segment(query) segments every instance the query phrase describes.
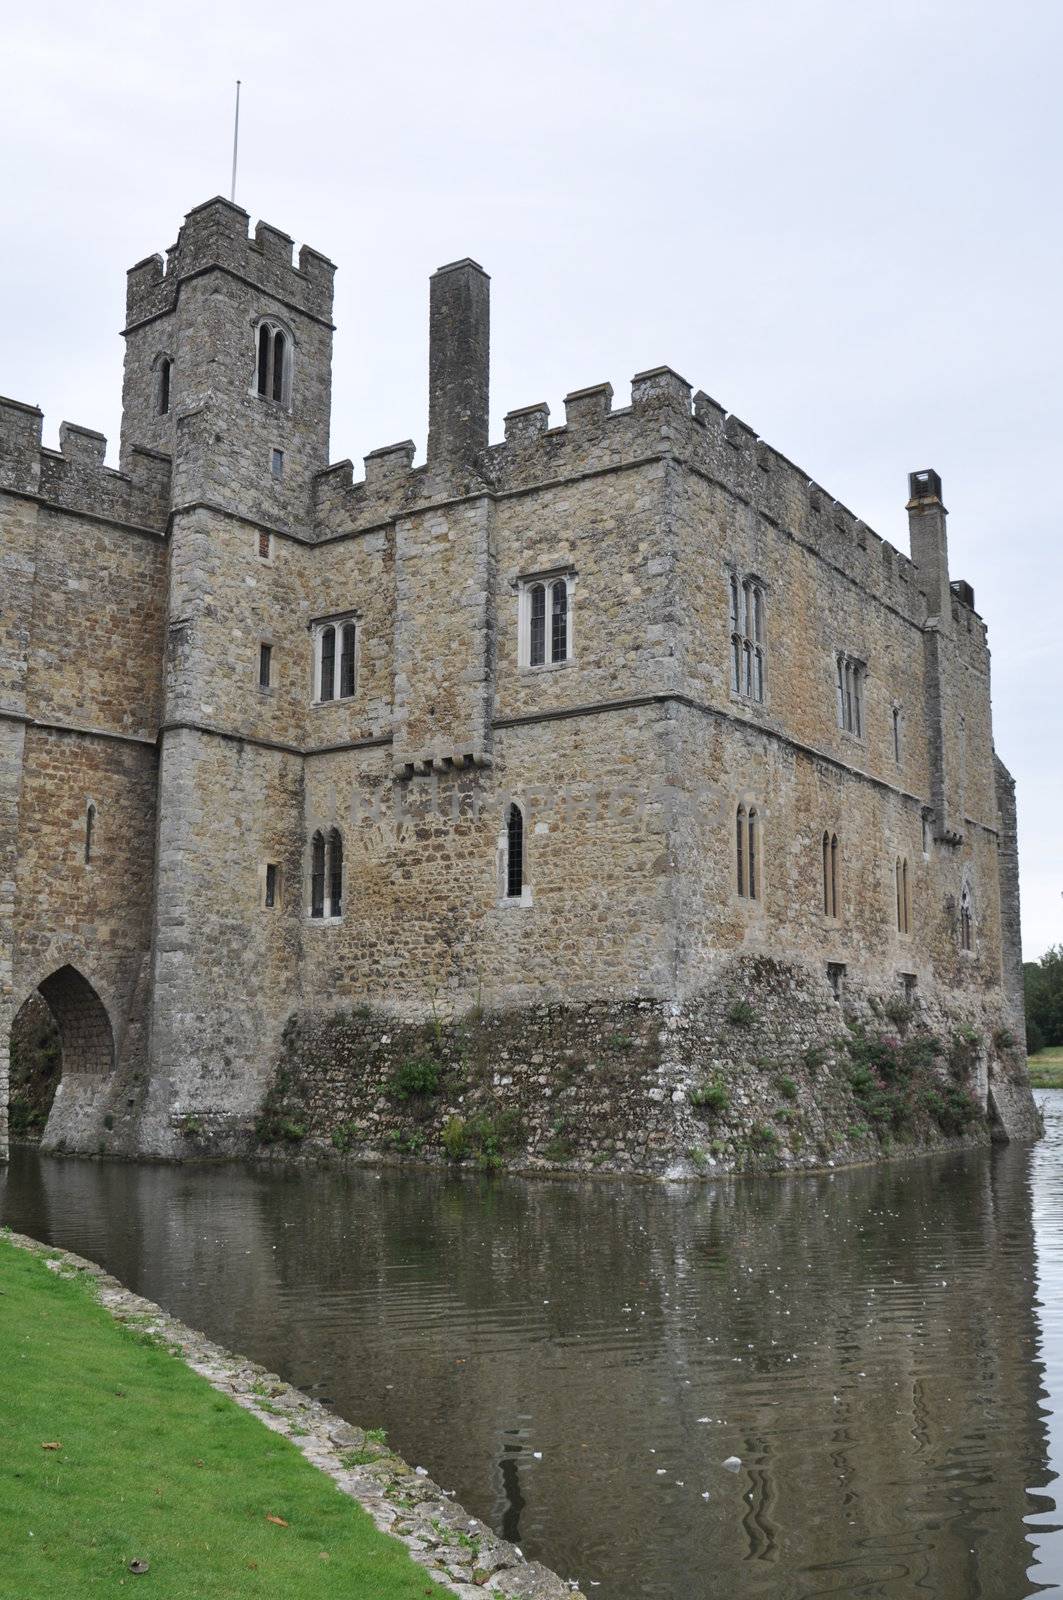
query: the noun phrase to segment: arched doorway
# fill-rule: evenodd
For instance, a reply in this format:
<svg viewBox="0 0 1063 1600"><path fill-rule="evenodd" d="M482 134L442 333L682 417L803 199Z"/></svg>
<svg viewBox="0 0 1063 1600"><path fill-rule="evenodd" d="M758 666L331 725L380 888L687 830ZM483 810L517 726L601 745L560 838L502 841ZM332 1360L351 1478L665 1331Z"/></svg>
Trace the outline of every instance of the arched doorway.
<svg viewBox="0 0 1063 1600"><path fill-rule="evenodd" d="M67 964L44 979L21 1007L12 1024L9 1126L11 1139L42 1140L53 1146L80 1121L84 1110L95 1101L114 1064L114 1037L108 1012L96 990L77 969Z"/></svg>

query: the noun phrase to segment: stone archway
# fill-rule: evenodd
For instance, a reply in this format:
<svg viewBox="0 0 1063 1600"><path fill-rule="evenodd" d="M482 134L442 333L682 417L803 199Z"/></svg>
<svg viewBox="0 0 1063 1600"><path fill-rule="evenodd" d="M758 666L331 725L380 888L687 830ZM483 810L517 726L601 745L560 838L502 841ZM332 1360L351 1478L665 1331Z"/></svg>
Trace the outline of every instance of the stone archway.
<svg viewBox="0 0 1063 1600"><path fill-rule="evenodd" d="M56 1083L38 1085L35 1100L39 1133L40 1111L48 1113L40 1142L45 1149L82 1148L84 1135L95 1121L101 1099L110 1089L115 1057L114 1034L107 1009L98 992L77 968L66 964L43 979L15 1020L16 1027L33 1000L43 1002L57 1030L61 1056Z"/></svg>
<svg viewBox="0 0 1063 1600"><path fill-rule="evenodd" d="M76 968L66 964L38 985L38 992L42 995L58 1026L62 1043L64 1077L69 1073L98 1075L109 1074L114 1066L114 1041L110 1018L97 992Z"/></svg>

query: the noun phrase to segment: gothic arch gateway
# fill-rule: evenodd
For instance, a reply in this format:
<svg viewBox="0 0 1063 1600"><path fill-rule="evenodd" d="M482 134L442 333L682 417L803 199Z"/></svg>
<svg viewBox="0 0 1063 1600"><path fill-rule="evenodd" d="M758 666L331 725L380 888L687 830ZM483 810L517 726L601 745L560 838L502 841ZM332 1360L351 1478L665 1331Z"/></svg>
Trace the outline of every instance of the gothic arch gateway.
<svg viewBox="0 0 1063 1600"><path fill-rule="evenodd" d="M55 1020L61 1036L63 1056L63 1075L103 1075L111 1073L114 1063L114 1037L108 1013L96 990L76 968L66 964L45 979L38 988Z"/></svg>
<svg viewBox="0 0 1063 1600"><path fill-rule="evenodd" d="M109 1088L115 1061L114 1033L107 1008L94 987L77 968L68 964L53 971L32 992L43 1000L58 1029L61 1047L60 1071L42 1137L42 1147L54 1149L75 1146L100 1093Z"/></svg>

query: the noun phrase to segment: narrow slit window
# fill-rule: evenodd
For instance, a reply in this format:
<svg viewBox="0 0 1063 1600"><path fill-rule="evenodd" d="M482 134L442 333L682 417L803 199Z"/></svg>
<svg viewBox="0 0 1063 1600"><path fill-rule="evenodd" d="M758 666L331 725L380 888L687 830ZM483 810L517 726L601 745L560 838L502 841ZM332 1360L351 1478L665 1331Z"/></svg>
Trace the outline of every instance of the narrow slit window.
<svg viewBox="0 0 1063 1600"><path fill-rule="evenodd" d="M529 661L532 666L544 665L545 661L545 631L546 597L545 584L535 584L530 591L530 616Z"/></svg>
<svg viewBox="0 0 1063 1600"><path fill-rule="evenodd" d="M95 840L96 808L95 804L91 802L87 805L85 821L84 852L84 864L89 864L92 859Z"/></svg>
<svg viewBox="0 0 1063 1600"><path fill-rule="evenodd" d="M270 688L271 681L272 645L263 641L260 645L259 660L259 687L264 688Z"/></svg>
<svg viewBox="0 0 1063 1600"><path fill-rule="evenodd" d="M511 899L518 899L522 897L524 885L524 818L519 806L515 803L511 803L507 817L506 886L506 896Z"/></svg>
<svg viewBox="0 0 1063 1600"><path fill-rule="evenodd" d="M839 875L839 843L836 835L832 835L830 849L830 881L832 908L831 915L837 920L841 915L840 880Z"/></svg>
<svg viewBox="0 0 1063 1600"><path fill-rule="evenodd" d="M287 350L287 341L284 333L278 330L274 335L273 344L272 397L275 402L284 402L284 379Z"/></svg>
<svg viewBox="0 0 1063 1600"><path fill-rule="evenodd" d="M356 630L354 623L344 624L341 631L341 642L339 688L339 698L350 698L355 694Z"/></svg>
<svg viewBox="0 0 1063 1600"><path fill-rule="evenodd" d="M335 697L335 627L329 626L322 630L320 652L320 685L319 700L324 701L332 701Z"/></svg>
<svg viewBox="0 0 1063 1600"><path fill-rule="evenodd" d="M323 919L325 907L325 837L317 831L312 838L311 861L311 917Z"/></svg>
<svg viewBox="0 0 1063 1600"><path fill-rule="evenodd" d="M274 863L267 863L265 873L264 904L267 909L275 908L278 901L278 866Z"/></svg>
<svg viewBox="0 0 1063 1600"><path fill-rule="evenodd" d="M265 530L260 530L258 536L258 554L260 559L265 560L269 560L271 556L271 534Z"/></svg>
<svg viewBox="0 0 1063 1600"><path fill-rule="evenodd" d="M157 413L161 416L168 414L170 407L172 360L168 357L164 357L159 364L158 372Z"/></svg>
<svg viewBox="0 0 1063 1600"><path fill-rule="evenodd" d="M901 758L901 715L899 707L894 706L892 712L893 751L895 763L900 766Z"/></svg>
<svg viewBox="0 0 1063 1600"><path fill-rule="evenodd" d="M258 345L258 376L257 387L260 395L268 395L270 388L271 335L268 325L264 324L259 328Z"/></svg>
<svg viewBox="0 0 1063 1600"><path fill-rule="evenodd" d="M833 916L833 902L831 888L830 836L825 832L822 837L823 904L824 915L829 918Z"/></svg>
<svg viewBox="0 0 1063 1600"><path fill-rule="evenodd" d="M737 891L740 896L752 900L758 899L760 890L759 875L759 819L756 807L739 804L736 815L736 855Z"/></svg>
<svg viewBox="0 0 1063 1600"><path fill-rule="evenodd" d="M749 811L747 833L748 843L747 856L748 894L750 899L758 899L758 881L759 863L757 853L757 812L752 806Z"/></svg>
<svg viewBox="0 0 1063 1600"><path fill-rule="evenodd" d="M904 934L909 933L911 917L908 863L906 858L898 858L896 862L896 902L898 931Z"/></svg>
<svg viewBox="0 0 1063 1600"><path fill-rule="evenodd" d="M284 473L284 451L278 447L271 450L271 475L275 481L282 481Z"/></svg>
<svg viewBox="0 0 1063 1600"><path fill-rule="evenodd" d="M969 952L973 951L973 926L972 903L969 887L965 885L961 893L960 908L960 943L962 951Z"/></svg>
<svg viewBox="0 0 1063 1600"><path fill-rule="evenodd" d="M564 580L558 580L551 587L551 659L553 663L564 662L568 657L568 586Z"/></svg>
<svg viewBox="0 0 1063 1600"><path fill-rule="evenodd" d="M339 918L342 914L343 890L343 846L342 837L338 829L332 829L329 836L328 861L329 883L329 915L333 918Z"/></svg>

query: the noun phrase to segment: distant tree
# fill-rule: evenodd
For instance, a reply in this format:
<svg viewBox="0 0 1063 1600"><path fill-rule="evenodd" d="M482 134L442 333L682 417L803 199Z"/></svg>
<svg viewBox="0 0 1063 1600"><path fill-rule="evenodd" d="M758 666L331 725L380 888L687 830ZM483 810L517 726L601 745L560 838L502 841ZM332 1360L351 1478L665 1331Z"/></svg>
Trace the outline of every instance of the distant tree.
<svg viewBox="0 0 1063 1600"><path fill-rule="evenodd" d="M1057 946L1048 950L1039 962L1024 962L1024 982L1028 1048L1063 1045L1063 946ZM1034 1045L1039 1038L1040 1046Z"/></svg>

